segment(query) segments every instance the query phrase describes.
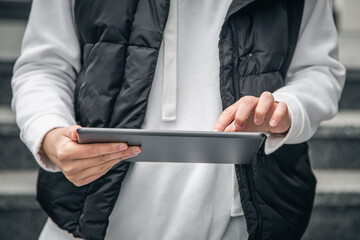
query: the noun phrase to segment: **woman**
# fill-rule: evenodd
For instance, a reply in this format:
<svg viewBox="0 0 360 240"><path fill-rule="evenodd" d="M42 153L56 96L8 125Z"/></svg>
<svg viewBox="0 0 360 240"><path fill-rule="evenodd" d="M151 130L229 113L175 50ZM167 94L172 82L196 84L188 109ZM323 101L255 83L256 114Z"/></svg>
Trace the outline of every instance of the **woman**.
<svg viewBox="0 0 360 240"><path fill-rule="evenodd" d="M311 137L321 121L334 117L344 82L345 70L337 59L337 37L332 17L330 0L256 1L252 0L200 1L177 0L129 1L34 0L22 48L22 53L15 66L12 84L14 97L13 106L21 132L21 137L33 153L41 167L38 185L38 200L49 217L39 239L73 239L73 236L92 239L300 239L308 223L313 203L315 180L308 161L306 140ZM139 147L129 147L122 143L83 145L76 144L76 126L161 129L236 131L267 131L269 136L250 166L235 165L135 163L131 165L121 161L140 153Z"/></svg>

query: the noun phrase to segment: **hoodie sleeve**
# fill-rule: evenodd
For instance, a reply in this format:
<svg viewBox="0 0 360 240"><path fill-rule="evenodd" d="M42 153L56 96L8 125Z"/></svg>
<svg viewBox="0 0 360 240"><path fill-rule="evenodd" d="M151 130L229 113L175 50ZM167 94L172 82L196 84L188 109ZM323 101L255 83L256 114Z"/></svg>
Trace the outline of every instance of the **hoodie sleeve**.
<svg viewBox="0 0 360 240"><path fill-rule="evenodd" d="M32 8L22 44L21 55L16 62L14 68L14 74L12 80L12 89L13 93L12 108L16 115L16 120L20 130L20 137L33 154L41 167L49 171L59 171L55 164L52 163L41 150L41 143L46 133L55 128L59 127L63 127L75 124L73 100L73 93L75 86L75 80L80 68L80 49L79 42L76 30L74 26L73 9L73 1L69 0L34 0L32 4Z"/></svg>
<svg viewBox="0 0 360 240"><path fill-rule="evenodd" d="M335 116L338 110L338 104L345 80L345 67L339 62L338 51L338 44L337 33L332 14L332 4L331 0L326 0L316 1L306 0L302 22L297 45L294 55L285 80L285 86L279 89L273 93L275 100L283 102L287 104L292 120L291 126L287 135L275 134L270 134L265 143L265 153L268 154L272 153L284 144L294 144L303 142L309 140L313 135L322 121L331 119Z"/></svg>

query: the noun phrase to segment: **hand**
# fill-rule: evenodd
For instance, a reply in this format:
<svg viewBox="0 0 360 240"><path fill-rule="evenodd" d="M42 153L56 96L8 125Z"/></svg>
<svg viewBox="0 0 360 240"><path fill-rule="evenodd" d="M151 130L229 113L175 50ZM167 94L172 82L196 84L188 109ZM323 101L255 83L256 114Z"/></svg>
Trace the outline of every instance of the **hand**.
<svg viewBox="0 0 360 240"><path fill-rule="evenodd" d="M215 125L213 131L238 132L240 131L244 132L261 132L282 133L287 132L291 125L291 117L286 104L282 102L275 102L273 95L269 92L263 92L260 98L249 96L243 97L235 103L223 111Z"/></svg>
<svg viewBox="0 0 360 240"><path fill-rule="evenodd" d="M64 128L56 128L47 133L42 143L42 149L52 162L56 164L66 177L70 181L77 186L85 185L101 177L115 165L122 160L135 156L141 152L141 148L137 146L128 147L126 143L107 143L85 144L77 144L77 134L76 129L81 127L77 125Z"/></svg>

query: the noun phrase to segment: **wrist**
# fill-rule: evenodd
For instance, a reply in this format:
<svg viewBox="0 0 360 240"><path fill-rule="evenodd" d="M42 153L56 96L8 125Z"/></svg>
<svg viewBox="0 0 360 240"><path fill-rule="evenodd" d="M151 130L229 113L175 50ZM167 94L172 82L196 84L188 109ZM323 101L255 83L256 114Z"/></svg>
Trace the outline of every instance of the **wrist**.
<svg viewBox="0 0 360 240"><path fill-rule="evenodd" d="M56 143L58 142L58 139L61 134L62 130L63 132L64 127L56 127L47 132L40 146L40 150L44 156L45 155L52 163L57 164L52 160L51 155L52 155L51 152L53 152L56 147Z"/></svg>

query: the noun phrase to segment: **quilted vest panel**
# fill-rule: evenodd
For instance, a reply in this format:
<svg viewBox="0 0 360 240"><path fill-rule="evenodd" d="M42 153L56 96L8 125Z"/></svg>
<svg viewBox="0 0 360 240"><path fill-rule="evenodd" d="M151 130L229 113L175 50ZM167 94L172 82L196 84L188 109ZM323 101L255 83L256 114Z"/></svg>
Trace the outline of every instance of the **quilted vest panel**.
<svg viewBox="0 0 360 240"><path fill-rule="evenodd" d="M285 84L284 79L292 58L296 45L303 13L304 1L289 0L281 1L234 1L229 11L236 12L227 18L221 31L219 44L221 68L220 73L220 90L224 109L232 104L240 98L247 95L260 96L262 92L267 91L273 92ZM252 164L244 166L236 165L235 167L238 179L240 193L248 228L249 239L300 239L308 224L312 209L315 192L316 180L312 172L308 155L308 148L307 143L292 145L285 145L271 155L264 155L263 145L255 157Z"/></svg>

